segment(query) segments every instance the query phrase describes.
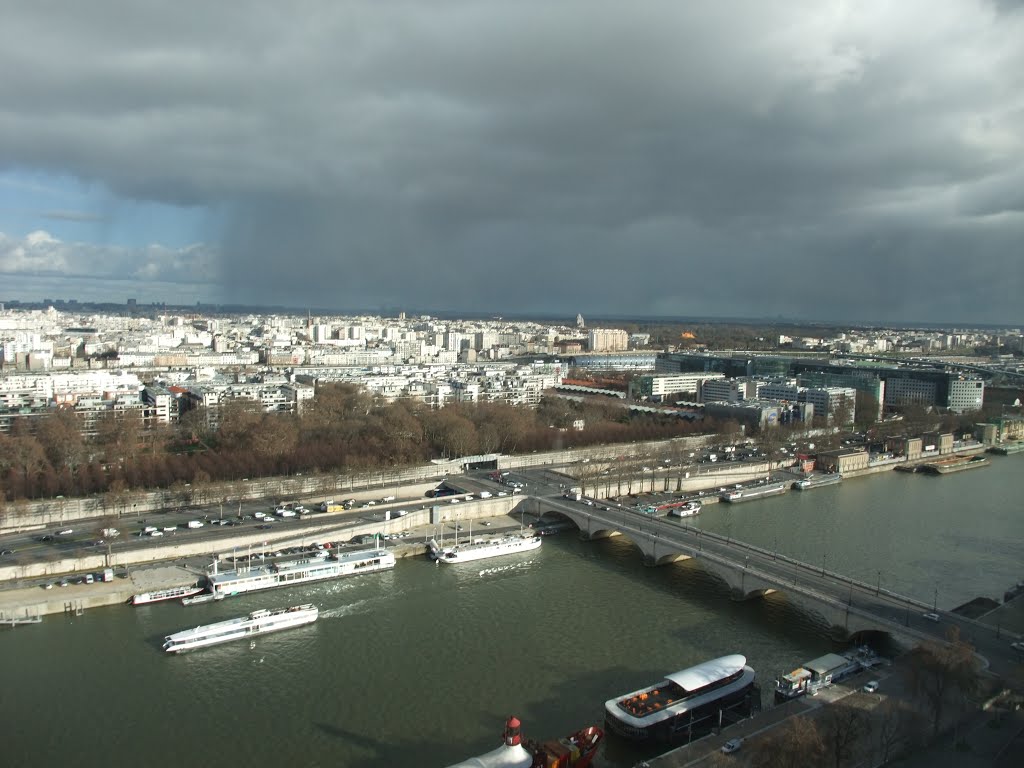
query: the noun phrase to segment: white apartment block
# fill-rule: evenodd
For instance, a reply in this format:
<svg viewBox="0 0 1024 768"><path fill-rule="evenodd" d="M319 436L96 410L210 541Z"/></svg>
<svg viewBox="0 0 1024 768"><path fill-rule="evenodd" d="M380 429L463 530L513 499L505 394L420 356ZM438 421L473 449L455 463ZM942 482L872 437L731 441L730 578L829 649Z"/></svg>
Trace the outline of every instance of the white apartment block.
<svg viewBox="0 0 1024 768"><path fill-rule="evenodd" d="M700 392L700 401L705 403L710 402L722 402L735 403L759 398L759 388L763 386L765 382L747 378L724 379L720 374L718 378L706 379L702 384Z"/></svg>
<svg viewBox="0 0 1024 768"><path fill-rule="evenodd" d="M590 352L603 352L624 351L628 349L629 343L629 336L626 331L619 329L591 329L588 333L588 347Z"/></svg>
<svg viewBox="0 0 1024 768"><path fill-rule="evenodd" d="M852 388L838 387L813 388L799 386L791 382L768 382L758 389L758 398L786 402L804 403L813 406L813 416L824 417L830 424L838 408L847 408L850 422L855 417L856 390Z"/></svg>
<svg viewBox="0 0 1024 768"><path fill-rule="evenodd" d="M947 407L951 410L957 412L967 412L980 410L983 406L985 385L981 379L973 378L952 379L949 383L948 403Z"/></svg>

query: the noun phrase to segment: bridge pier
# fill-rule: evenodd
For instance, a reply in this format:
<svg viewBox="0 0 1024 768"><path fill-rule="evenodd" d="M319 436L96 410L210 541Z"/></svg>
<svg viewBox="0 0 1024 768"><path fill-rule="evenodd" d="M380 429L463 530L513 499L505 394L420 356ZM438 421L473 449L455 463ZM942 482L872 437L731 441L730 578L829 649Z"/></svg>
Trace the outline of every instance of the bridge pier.
<svg viewBox="0 0 1024 768"><path fill-rule="evenodd" d="M581 506L570 502L555 502L548 507L549 511L572 521L579 527L582 541L624 536L637 548L645 566L655 567L689 559L698 560L701 569L722 580L728 589L731 600L741 602L763 597L782 589L794 606L814 614L817 623L839 642L871 638L872 643L900 642L920 632L902 632L903 626L910 627L910 611L929 607L910 598L886 592L884 598L890 605L879 604L877 583L869 585L781 555L776 552L729 539L685 524L642 515L631 510Z"/></svg>

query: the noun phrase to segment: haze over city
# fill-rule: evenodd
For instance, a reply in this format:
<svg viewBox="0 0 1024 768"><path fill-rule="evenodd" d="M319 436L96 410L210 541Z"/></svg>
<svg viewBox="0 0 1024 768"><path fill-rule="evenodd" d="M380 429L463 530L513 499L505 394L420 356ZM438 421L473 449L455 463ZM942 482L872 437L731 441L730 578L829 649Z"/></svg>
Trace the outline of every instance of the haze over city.
<svg viewBox="0 0 1024 768"><path fill-rule="evenodd" d="M1018 323L1023 233L1024 13L1017 3L976 0L886 3L687 3L307 2L296 8L264 3L97 3L17 4L6 8L0 34L3 116L0 127L0 299L210 302L346 309L406 308L502 313L786 317L888 323Z"/></svg>

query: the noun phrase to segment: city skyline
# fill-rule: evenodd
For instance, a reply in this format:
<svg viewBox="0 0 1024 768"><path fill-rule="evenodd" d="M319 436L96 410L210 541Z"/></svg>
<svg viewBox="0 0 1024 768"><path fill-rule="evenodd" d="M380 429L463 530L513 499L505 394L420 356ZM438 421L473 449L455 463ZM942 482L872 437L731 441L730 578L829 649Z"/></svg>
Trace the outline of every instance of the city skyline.
<svg viewBox="0 0 1024 768"><path fill-rule="evenodd" d="M645 318L782 318L799 321L899 324L1019 325L1020 245L1024 240L1024 155L1019 127L1024 14L1014 3L962 0L946 4L792 4L780 8L740 2L709 8L665 3L525 5L455 2L439 8L368 3L310 3L301 14L262 6L137 8L116 3L64 4L60 14L30 6L11 9L0 32L0 66L19 75L3 84L6 119L0 127L0 300L72 296L81 301L235 305L522 316L591 315Z"/></svg>

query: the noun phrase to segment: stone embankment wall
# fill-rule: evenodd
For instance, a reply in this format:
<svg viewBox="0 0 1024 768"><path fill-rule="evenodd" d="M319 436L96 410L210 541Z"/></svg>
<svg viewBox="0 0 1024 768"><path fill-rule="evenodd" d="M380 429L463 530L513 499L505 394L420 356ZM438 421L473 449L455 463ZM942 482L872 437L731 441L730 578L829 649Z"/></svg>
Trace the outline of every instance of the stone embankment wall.
<svg viewBox="0 0 1024 768"><path fill-rule="evenodd" d="M40 530L50 527L65 527L77 521L105 517L110 519L110 527L117 527L117 518L138 518L162 509L221 504L226 513L242 500L266 499L277 501L318 502L330 498L355 498L359 500L377 498L400 486L431 483L435 486L445 475L462 473L463 469L459 459L404 468L387 469L350 475L320 475L284 477L209 484L116 495L111 493L84 498L61 498L25 501L7 504L0 512L0 533ZM498 462L501 468L533 467L591 459L652 455L664 452L697 450L710 438L702 436L622 445L610 445L499 457Z"/></svg>
<svg viewBox="0 0 1024 768"><path fill-rule="evenodd" d="M238 531L234 536L188 540L186 533L167 535L159 544L147 543L136 547L115 550L108 556L107 552L0 568L0 582L59 577L66 574L96 572L108 567L123 569L131 566L164 561L171 561L200 556L229 555L234 551L242 552L249 548L261 550L268 546L281 547L305 545L317 541L341 540L347 541L355 536L392 533L431 525L431 510L436 508L437 525L509 514L519 502L519 498L503 497L461 503L457 505L437 504L410 511L407 515L387 521L341 518L344 513L329 513L317 515L320 524L294 528L290 522L275 523L272 529L257 530L253 527L231 530Z"/></svg>

